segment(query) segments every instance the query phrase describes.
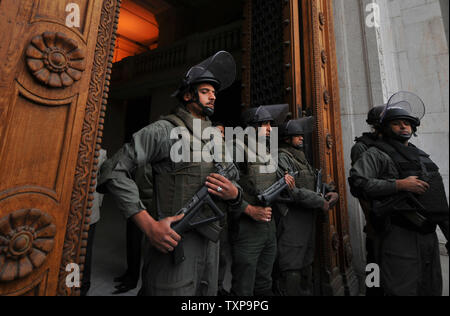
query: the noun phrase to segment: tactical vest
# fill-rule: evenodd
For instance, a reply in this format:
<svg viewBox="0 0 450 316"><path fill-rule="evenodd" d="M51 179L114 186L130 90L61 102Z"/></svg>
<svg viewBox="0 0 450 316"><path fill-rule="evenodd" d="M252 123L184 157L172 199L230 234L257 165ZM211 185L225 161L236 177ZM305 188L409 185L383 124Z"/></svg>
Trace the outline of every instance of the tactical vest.
<svg viewBox="0 0 450 316"><path fill-rule="evenodd" d="M377 141L374 146L381 150L390 156L396 166L401 180L402 179L412 176L416 176L423 181L427 182L430 186L428 190L422 195L414 195L419 202L423 205L426 210L426 212L422 215L428 219L431 223L436 224L449 219L449 209L443 182L443 180L439 172L439 168L424 151L418 150L420 162L411 159L402 154L391 145L383 141Z"/></svg>
<svg viewBox="0 0 450 316"><path fill-rule="evenodd" d="M315 188L315 173L313 168L309 164L307 160L303 151L295 149L291 147L281 147L278 152L285 154L289 157L292 164L293 164L294 170L288 170L294 172L298 171L298 175L295 178L295 183L297 188L305 188L314 192Z"/></svg>
<svg viewBox="0 0 450 316"><path fill-rule="evenodd" d="M171 172L160 174L154 173L154 189L156 197L154 210L158 210L157 218L161 219L167 217L173 216L184 206L191 200L194 195L206 183L206 177L215 172L215 166L213 162L210 163L201 161L203 162L185 162L173 163L173 168ZM170 115L161 119L171 122L175 127L187 127L181 118L176 115ZM213 222L197 229L201 234L201 229L211 229L220 233L221 228L218 222ZM209 206L204 206L204 208L200 213L199 219L211 217L214 214ZM219 208L225 213L226 209L226 204L221 200L213 197L214 201ZM193 134L190 130L191 139L190 150L195 154L192 142Z"/></svg>
<svg viewBox="0 0 450 316"><path fill-rule="evenodd" d="M269 162L263 163L256 154L256 162L249 162L248 159L249 148L245 145L245 153L246 165L245 170L241 170L240 179L239 183L242 187L243 191L243 197L249 204L254 205L258 205L257 195L261 193L268 188L277 181L277 177L276 172L270 173L261 173L260 167L265 167L269 165Z"/></svg>

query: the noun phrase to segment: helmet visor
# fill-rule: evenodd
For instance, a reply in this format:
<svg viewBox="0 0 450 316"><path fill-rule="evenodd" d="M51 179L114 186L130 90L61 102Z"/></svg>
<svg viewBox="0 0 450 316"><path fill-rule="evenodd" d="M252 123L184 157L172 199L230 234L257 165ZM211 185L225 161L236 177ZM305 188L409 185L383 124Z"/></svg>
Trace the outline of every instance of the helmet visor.
<svg viewBox="0 0 450 316"><path fill-rule="evenodd" d="M389 101L381 115L380 120L382 124L389 116L389 112L392 110L397 110L400 112L407 113L413 119L419 121L424 117L425 113L425 106L421 98L413 93L401 91L393 95L389 100Z"/></svg>

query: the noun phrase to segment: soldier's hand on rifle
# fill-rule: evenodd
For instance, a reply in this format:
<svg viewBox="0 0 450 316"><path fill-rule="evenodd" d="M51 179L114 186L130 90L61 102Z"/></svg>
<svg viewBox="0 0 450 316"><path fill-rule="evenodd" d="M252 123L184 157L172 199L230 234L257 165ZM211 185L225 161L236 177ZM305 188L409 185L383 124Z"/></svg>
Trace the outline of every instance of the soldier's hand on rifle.
<svg viewBox="0 0 450 316"><path fill-rule="evenodd" d="M329 208L331 208L336 204L339 199L339 194L336 192L330 192L325 195L325 199L327 200L329 204Z"/></svg>
<svg viewBox="0 0 450 316"><path fill-rule="evenodd" d="M213 173L208 176L205 184L208 188L208 192L226 201L235 200L238 196L238 190L236 186L228 179L220 174Z"/></svg>
<svg viewBox="0 0 450 316"><path fill-rule="evenodd" d="M419 180L417 176L410 176L410 177L396 181L397 189L399 191L406 191L418 194L420 195L425 193L429 188L429 184L421 180Z"/></svg>
<svg viewBox="0 0 450 316"><path fill-rule="evenodd" d="M245 213L255 220L255 221L266 222L270 222L271 220L272 212L272 208L270 207L264 207L258 206L248 205L245 211Z"/></svg>
<svg viewBox="0 0 450 316"><path fill-rule="evenodd" d="M295 180L292 176L287 173L286 172L284 179L285 177L285 180L291 190L293 190L295 186Z"/></svg>
<svg viewBox="0 0 450 316"><path fill-rule="evenodd" d="M178 244L181 238L171 227L171 223L181 220L184 216L184 214L179 214L181 215L166 218L159 221L154 220L146 211L142 211L134 216L133 219L139 227L146 235L149 239L150 243L161 252L166 253L171 252Z"/></svg>
<svg viewBox="0 0 450 316"><path fill-rule="evenodd" d="M330 209L330 203L326 200L324 200L324 205L323 203L322 209L324 212L328 212Z"/></svg>

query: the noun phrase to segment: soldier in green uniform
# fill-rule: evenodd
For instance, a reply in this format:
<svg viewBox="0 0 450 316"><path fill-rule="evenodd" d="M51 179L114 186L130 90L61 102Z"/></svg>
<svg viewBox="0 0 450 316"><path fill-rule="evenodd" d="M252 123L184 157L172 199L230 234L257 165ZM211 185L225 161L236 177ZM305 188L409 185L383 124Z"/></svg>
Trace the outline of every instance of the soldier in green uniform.
<svg viewBox="0 0 450 316"><path fill-rule="evenodd" d="M353 191L371 203L369 216L375 228L376 260L380 267L381 277L381 284L386 296L440 296L442 292L442 280L439 247L435 226L439 225L448 241L448 232L449 210L443 183L438 167L427 154L410 143L409 140L416 131L425 112L423 103L420 98L410 93L401 92L391 98L381 117L382 138L366 151L355 163L350 172L349 181Z"/></svg>
<svg viewBox="0 0 450 316"><path fill-rule="evenodd" d="M355 139L355 143L351 150L351 164L353 166L363 153L376 143L381 137L380 115L387 105L380 105L372 108L368 113L366 123L372 127L372 132L368 133L364 133L359 137ZM374 244L373 240L374 234L374 230L369 219L369 215L370 203L361 197L358 198L358 199L364 214L366 222L364 229L366 236L366 263L375 263L376 261L374 251ZM372 288L366 287L366 296L382 296L383 292L381 288L372 287Z"/></svg>
<svg viewBox="0 0 450 316"><path fill-rule="evenodd" d="M177 139L171 139L171 133L174 128L181 127L188 131L192 144L194 119L200 119L202 131L211 125L209 118L214 112L214 105L217 92L230 86L234 80L236 71L233 57L222 50L189 70L182 82L178 91L174 94L182 104L174 115L165 117L134 134L132 142L126 145L102 166L99 185L115 196L118 206L127 218L132 218L145 234L147 241L147 245L144 250L144 265L142 271L142 288L140 293L144 295L181 295L185 296L202 295L212 296L217 294L218 257L219 253L217 241L220 231L216 222L208 224L207 228L217 232L217 239L206 238L200 229L190 231L181 236L171 228L171 224L181 220L184 215L175 215L194 195L206 183L211 194L216 197L217 204L222 200L237 208L242 200L240 190L229 180L215 173L215 164L211 162L196 162L191 158L200 153L194 151L187 161L175 162L171 155L171 150ZM134 179L134 174L137 169L146 164L151 164L153 188L152 209L147 209L141 201L138 188ZM175 264L171 253L179 243L182 236L185 258L181 263ZM191 150L196 151L195 146L191 146Z"/></svg>
<svg viewBox="0 0 450 316"><path fill-rule="evenodd" d="M327 212L337 201L339 197L336 192L329 192L324 196L315 192L316 173L307 160L303 148L304 134L313 129L308 126L309 117L296 120L291 120L280 127L280 135L282 140L279 146L279 157L277 174L280 179L288 172L299 172L295 178L295 188L292 194L296 204L290 204L287 211L280 215L277 226L278 254L276 268L275 290L281 295L288 296L313 296L312 264L314 259L315 231L317 213L321 211Z"/></svg>
<svg viewBox="0 0 450 316"><path fill-rule="evenodd" d="M272 271L276 256L276 231L275 222L272 217L272 207L262 207L257 200L257 195L272 185L277 179L275 169L270 173L261 172L269 163L262 158L266 154L270 155L269 148L267 153L254 153L255 161L251 161L252 150L248 144L237 143L236 146L245 153L245 162L237 162L240 172L240 179L239 183L243 190L244 200L240 213L235 213L231 219L230 228L230 240L232 248L232 294L239 296L272 296ZM249 110L244 114L247 126L257 128L258 134L257 136L264 139L270 137L274 118L269 110L270 106L261 106Z"/></svg>
<svg viewBox="0 0 450 316"><path fill-rule="evenodd" d="M363 152L367 151L368 148L373 145L373 143L377 141L381 134L380 127L380 116L386 105L382 105L380 106L376 106L371 109L368 113L366 123L372 127L372 132L368 133L364 133L359 137L355 138L355 143L351 150L351 161L352 165L359 159Z"/></svg>

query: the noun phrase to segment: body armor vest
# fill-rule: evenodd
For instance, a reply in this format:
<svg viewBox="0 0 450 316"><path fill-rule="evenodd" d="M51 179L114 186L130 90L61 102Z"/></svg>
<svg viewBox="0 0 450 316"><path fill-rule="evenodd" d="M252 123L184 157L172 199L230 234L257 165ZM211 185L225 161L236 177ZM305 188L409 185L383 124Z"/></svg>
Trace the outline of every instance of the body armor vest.
<svg viewBox="0 0 450 316"><path fill-rule="evenodd" d="M260 167L269 165L269 162L265 163L260 161L258 155L256 155L256 162L248 162L248 154L249 148L245 145L245 152L246 166L240 176L240 184L243 190L243 197L249 204L254 205L258 205L257 195L261 193L270 186L277 181L277 177L276 172L270 173L260 173Z"/></svg>
<svg viewBox="0 0 450 316"><path fill-rule="evenodd" d="M164 174L154 174L154 187L156 199L153 201L157 203L153 209L159 210L156 218L161 219L167 217L174 216L194 195L204 184L208 175L216 171L214 162L205 162L185 162L173 163L174 167L172 171ZM187 127L182 118L176 115L171 115L162 118L168 121L177 127ZM214 213L206 204L200 214L198 219L212 217ZM217 222L208 223L204 228L200 227L195 230L199 231L205 229L212 229L219 232L221 228ZM227 207L225 202L219 199L212 197L217 206L225 213ZM192 143L193 134L190 129L191 141L190 148L192 153L195 154Z"/></svg>
<svg viewBox="0 0 450 316"><path fill-rule="evenodd" d="M315 188L315 173L313 168L309 164L303 151L293 148L292 146L286 147L282 146L279 150L279 153L283 153L287 155L290 159L290 160L293 165L294 170L285 170L294 172L298 171L298 175L295 178L295 183L297 188L305 188L314 192Z"/></svg>
<svg viewBox="0 0 450 316"><path fill-rule="evenodd" d="M416 175L421 180L427 182L430 186L428 190L423 194L419 195L414 194L415 198L424 206L425 211L422 215L428 219L431 223L436 224L443 221L448 221L449 215L449 209L442 177L440 175L438 166L434 163L426 153L420 150L415 148L417 153L416 157L409 157L395 148L395 147L384 141L378 141L374 146L388 154L395 163L401 179Z"/></svg>

